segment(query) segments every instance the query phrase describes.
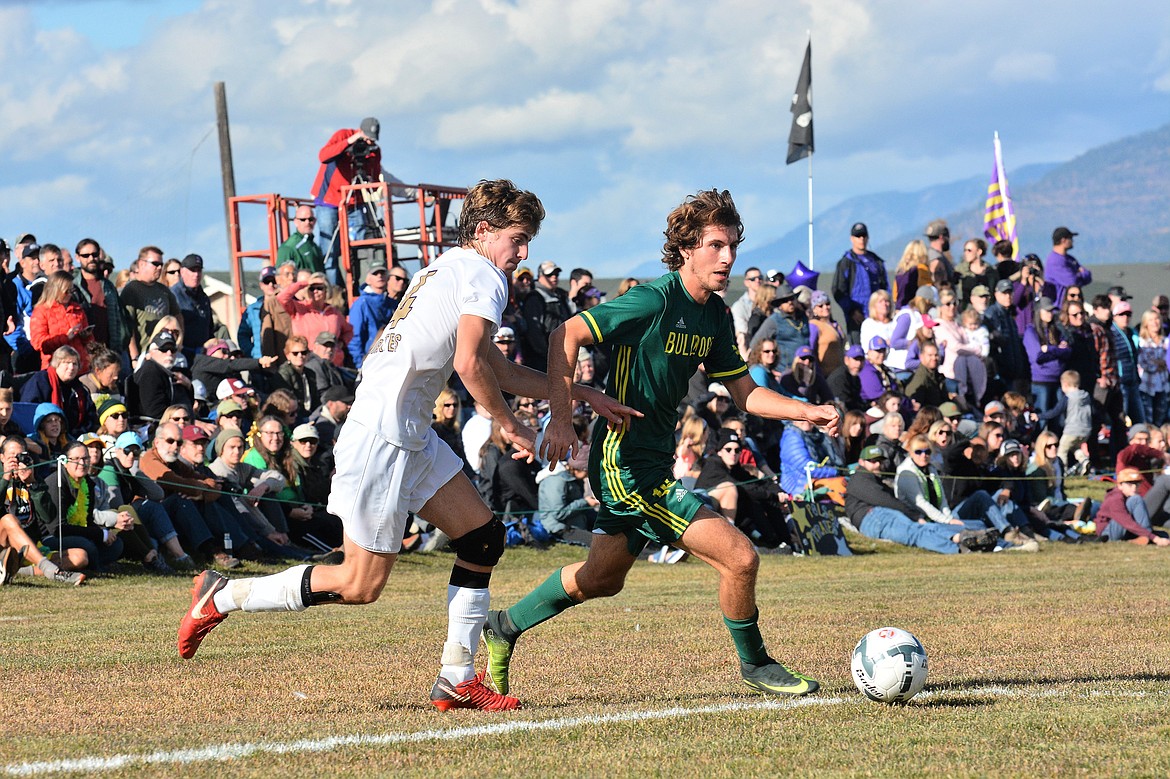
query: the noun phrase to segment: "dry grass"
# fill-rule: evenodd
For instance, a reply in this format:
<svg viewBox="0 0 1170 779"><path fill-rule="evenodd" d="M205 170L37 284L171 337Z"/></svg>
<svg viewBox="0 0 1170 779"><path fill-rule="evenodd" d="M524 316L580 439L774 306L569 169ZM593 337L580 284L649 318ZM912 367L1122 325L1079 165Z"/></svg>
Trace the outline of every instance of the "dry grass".
<svg viewBox="0 0 1170 779"><path fill-rule="evenodd" d="M764 557L759 587L763 629L773 655L822 680L824 704L777 710L759 709L385 745L351 746L330 751L254 755L227 763L132 765L102 775L262 776L347 775L717 775L1167 775L1170 763L1164 743L1170 712L1165 577L1170 551L1118 543L1077 547L1050 545L1039 555L864 554L850 559ZM731 644L714 605L715 574L697 562L662 568L639 562L618 598L577 608L525 636L517 651L512 683L527 709L515 714L436 713L425 702L444 635L447 554L403 557L381 602L361 608L320 607L301 614L234 615L211 635L194 661L178 660L173 632L187 602L186 581L129 576L74 590L25 582L0 590L0 771L18 762L142 753L234 743L404 732L758 701L738 683ZM888 623L914 631L931 655L930 693L904 707L886 707L864 700L849 681L849 652L862 633ZM560 548L548 551L510 550L494 580L495 603L509 605L556 567L578 558L581 550Z"/></svg>

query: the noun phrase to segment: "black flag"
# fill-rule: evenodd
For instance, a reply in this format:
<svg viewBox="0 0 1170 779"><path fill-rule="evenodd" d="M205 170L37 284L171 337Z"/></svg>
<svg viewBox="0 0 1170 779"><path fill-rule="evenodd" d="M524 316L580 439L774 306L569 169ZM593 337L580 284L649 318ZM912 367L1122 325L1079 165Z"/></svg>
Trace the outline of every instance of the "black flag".
<svg viewBox="0 0 1170 779"><path fill-rule="evenodd" d="M814 146L811 97L811 40L807 48L790 109L793 116L788 145L787 165L814 153Z"/></svg>

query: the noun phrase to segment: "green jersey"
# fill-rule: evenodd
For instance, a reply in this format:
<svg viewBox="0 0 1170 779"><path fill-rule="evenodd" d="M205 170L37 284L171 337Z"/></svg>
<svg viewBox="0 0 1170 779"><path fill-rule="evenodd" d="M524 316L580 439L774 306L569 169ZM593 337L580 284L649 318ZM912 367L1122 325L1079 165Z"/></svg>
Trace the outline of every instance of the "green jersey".
<svg viewBox="0 0 1170 779"><path fill-rule="evenodd" d="M748 370L737 348L730 314L721 296L712 294L704 305L696 302L683 285L677 270L649 283L635 286L622 296L578 314L587 323L596 343L611 345L610 370L606 394L646 415L632 420L629 429L622 434L618 446L623 465L636 468L660 467L673 461L678 408L700 363L704 365L707 377L716 382L744 375ZM608 431L602 423L595 428L593 447L600 447Z"/></svg>

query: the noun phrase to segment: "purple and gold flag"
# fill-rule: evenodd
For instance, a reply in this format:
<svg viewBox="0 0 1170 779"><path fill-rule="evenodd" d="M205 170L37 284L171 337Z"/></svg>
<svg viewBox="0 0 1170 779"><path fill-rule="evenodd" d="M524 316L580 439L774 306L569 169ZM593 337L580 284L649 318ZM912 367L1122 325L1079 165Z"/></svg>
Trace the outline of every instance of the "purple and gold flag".
<svg viewBox="0 0 1170 779"><path fill-rule="evenodd" d="M995 163L989 185L985 208L984 227L985 237L992 243L1001 240L1009 240L1012 244L1012 259L1018 256L1019 246L1014 209L1003 165L1000 141L996 131L994 141Z"/></svg>

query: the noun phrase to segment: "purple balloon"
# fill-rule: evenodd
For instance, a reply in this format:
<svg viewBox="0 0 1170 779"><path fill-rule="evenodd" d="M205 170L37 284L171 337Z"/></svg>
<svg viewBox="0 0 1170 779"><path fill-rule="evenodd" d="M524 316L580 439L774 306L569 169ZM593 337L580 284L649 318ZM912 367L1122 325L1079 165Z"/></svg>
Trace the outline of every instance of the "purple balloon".
<svg viewBox="0 0 1170 779"><path fill-rule="evenodd" d="M792 287L804 286L814 290L817 289L817 284L820 274L807 268L801 261L798 261L793 271L785 277Z"/></svg>

